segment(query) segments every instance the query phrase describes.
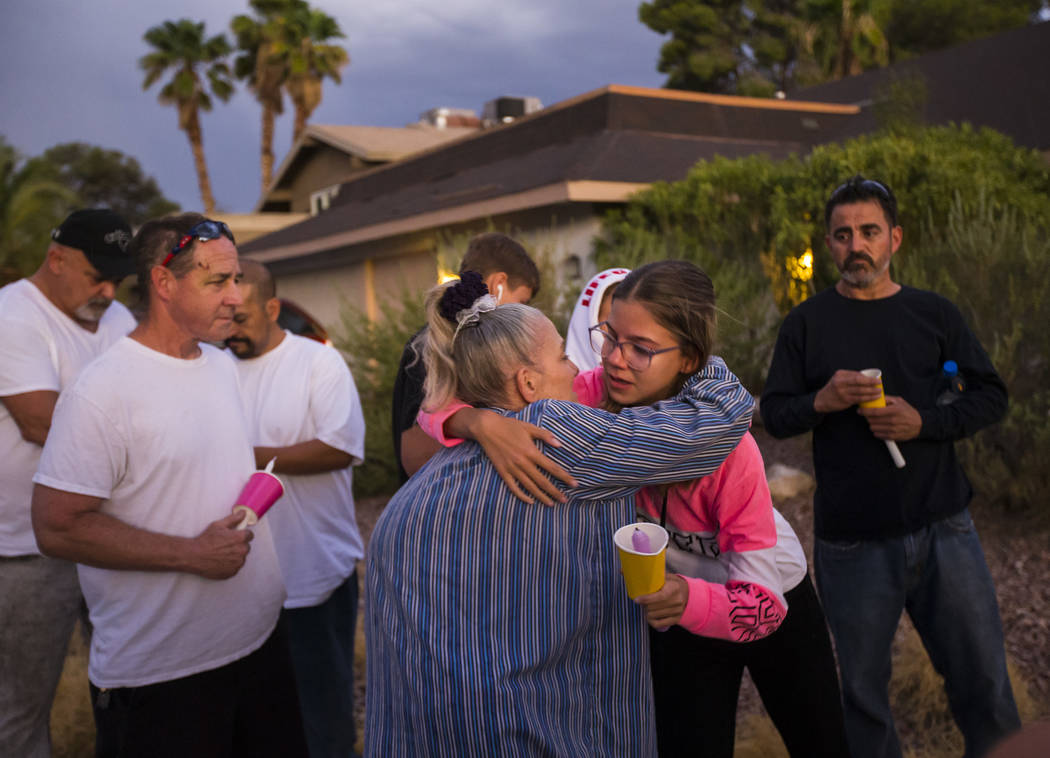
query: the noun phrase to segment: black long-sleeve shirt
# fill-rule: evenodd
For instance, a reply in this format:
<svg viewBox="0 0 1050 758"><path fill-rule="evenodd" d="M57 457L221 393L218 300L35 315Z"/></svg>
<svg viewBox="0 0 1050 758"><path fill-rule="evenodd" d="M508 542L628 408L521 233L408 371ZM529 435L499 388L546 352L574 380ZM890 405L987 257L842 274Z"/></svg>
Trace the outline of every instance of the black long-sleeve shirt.
<svg viewBox="0 0 1050 758"><path fill-rule="evenodd" d="M779 438L812 431L817 490L815 496L815 532L819 538L841 540L870 539L902 535L962 510L972 497L972 488L957 460L953 443L1003 418L1007 405L1006 387L981 346L952 302L936 294L905 286L893 296L875 300L851 300L830 287L789 312L780 330L760 408L767 431ZM814 397L838 369L859 370L881 368L885 394L901 396L921 414L922 428L917 439L897 443L908 465L896 469L883 442L873 436L866 420L853 408L823 415L814 410ZM936 396L944 389L941 370L945 360L956 360L967 390L951 405L936 406Z"/></svg>

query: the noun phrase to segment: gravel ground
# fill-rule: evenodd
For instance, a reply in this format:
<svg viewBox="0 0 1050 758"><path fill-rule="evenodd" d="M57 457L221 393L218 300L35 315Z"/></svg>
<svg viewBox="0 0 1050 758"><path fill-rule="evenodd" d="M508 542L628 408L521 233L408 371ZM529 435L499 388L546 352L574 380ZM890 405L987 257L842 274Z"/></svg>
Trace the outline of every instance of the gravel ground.
<svg viewBox="0 0 1050 758"><path fill-rule="evenodd" d="M995 581L1003 618L1007 651L1023 678L1033 702L1029 718L1050 718L1050 576L1050 530L1046 526L1036 529L992 515L977 501L973 508L991 572ZM808 436L784 440L774 440L757 425L753 430L768 467L774 463L781 463L813 474ZM793 524L811 560L813 526L812 491L776 504L783 514ZM357 503L358 520L366 544L387 497L363 499ZM364 646L362 629L365 597L363 590L358 628L357 722L362 726L364 713ZM740 718L763 711L753 686L745 678L740 705ZM900 638L913 634L908 623L901 624ZM906 725L901 724L902 741L907 745ZM364 568L362 563L359 572L364 590Z"/></svg>

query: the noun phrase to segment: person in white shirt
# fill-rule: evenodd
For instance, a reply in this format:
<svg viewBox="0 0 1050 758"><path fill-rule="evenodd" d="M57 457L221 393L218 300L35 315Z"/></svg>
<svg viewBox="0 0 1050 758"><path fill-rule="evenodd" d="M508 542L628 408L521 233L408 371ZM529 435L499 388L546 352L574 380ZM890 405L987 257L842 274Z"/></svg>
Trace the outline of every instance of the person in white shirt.
<svg viewBox="0 0 1050 758"><path fill-rule="evenodd" d="M76 561L94 629L88 670L97 732L96 756L304 756L306 749L287 643L277 619L286 594L266 518L251 531L236 528L242 517L231 511L239 492L255 468L235 367L229 358L210 344L228 337L241 298L236 283L240 268L232 234L226 225L193 213L147 221L130 244L147 299L147 314L135 330L86 368L59 400L36 476L31 510L36 539L44 554Z"/></svg>
<svg viewBox="0 0 1050 758"><path fill-rule="evenodd" d="M283 497L267 514L288 594L282 615L286 622L305 729L311 758L349 758L354 749L353 686L354 639L358 601L357 561L363 559L363 545L356 521L352 488L352 467L363 461L365 428L359 396L346 362L333 347L283 331L277 324L280 308L272 276L261 263L243 259L241 290L244 303L236 309L233 332L225 344L238 359L237 365L257 466L262 467L272 458L285 488Z"/></svg>
<svg viewBox="0 0 1050 758"><path fill-rule="evenodd" d="M33 758L50 756L49 714L70 638L82 602L74 564L40 555L29 518L33 479L59 394L68 388L83 367L135 327L134 317L113 297L121 280L135 269L127 250L131 235L126 221L106 208L73 211L54 231L43 262L36 273L0 288L0 603L0 755Z"/></svg>

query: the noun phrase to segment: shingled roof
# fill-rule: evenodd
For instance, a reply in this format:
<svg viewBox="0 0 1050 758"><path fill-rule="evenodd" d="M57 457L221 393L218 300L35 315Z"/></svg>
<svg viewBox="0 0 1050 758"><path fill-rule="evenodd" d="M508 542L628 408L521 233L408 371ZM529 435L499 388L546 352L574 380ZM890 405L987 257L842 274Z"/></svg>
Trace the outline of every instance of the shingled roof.
<svg viewBox="0 0 1050 758"><path fill-rule="evenodd" d="M277 168L271 185L273 189L264 192L256 206L256 212L265 210L271 201L273 192L284 186L300 167L306 163L318 145L327 145L359 159L365 163L384 163L401 159L409 155L464 137L477 131L478 127L434 127L424 122L403 127L389 127L350 125L333 125L309 124Z"/></svg>
<svg viewBox="0 0 1050 758"><path fill-rule="evenodd" d="M257 258L272 261L324 252L405 231L567 201L590 202L619 201L648 182L680 180L699 159L764 153L776 157L805 152L843 130L847 121L860 111L856 106L747 98L612 85L565 101L506 125L498 126L358 175L343 184L329 211L246 244L241 250Z"/></svg>
<svg viewBox="0 0 1050 758"><path fill-rule="evenodd" d="M790 97L808 101L857 105L863 109L861 115L849 122L840 137L844 138L870 132L878 127L874 106L879 100L886 97L893 83L917 78L925 84L926 98L921 115L926 124L970 123L976 126L987 126L1011 136L1019 145L1050 151L1050 22L1043 22L980 39L858 75L790 92Z"/></svg>

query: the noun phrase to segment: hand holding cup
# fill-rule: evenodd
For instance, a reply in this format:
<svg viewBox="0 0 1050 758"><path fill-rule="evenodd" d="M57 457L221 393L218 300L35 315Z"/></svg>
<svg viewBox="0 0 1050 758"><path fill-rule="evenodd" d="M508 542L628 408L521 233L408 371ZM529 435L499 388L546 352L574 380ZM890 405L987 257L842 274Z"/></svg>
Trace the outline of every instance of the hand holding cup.
<svg viewBox="0 0 1050 758"><path fill-rule="evenodd" d="M875 378L879 380L879 397L869 401L858 403L859 407L864 408L882 408L886 407L886 402L881 380L882 374L880 368L864 369L860 373L869 378ZM884 440L887 448L894 463L897 468L903 468L906 464L905 460L894 440Z"/></svg>
<svg viewBox="0 0 1050 758"><path fill-rule="evenodd" d="M265 513L283 494L284 488L281 482L272 472L273 467L276 459L271 459L264 470L254 472L238 496L233 512L242 514L242 520L236 529L243 529L255 525Z"/></svg>

